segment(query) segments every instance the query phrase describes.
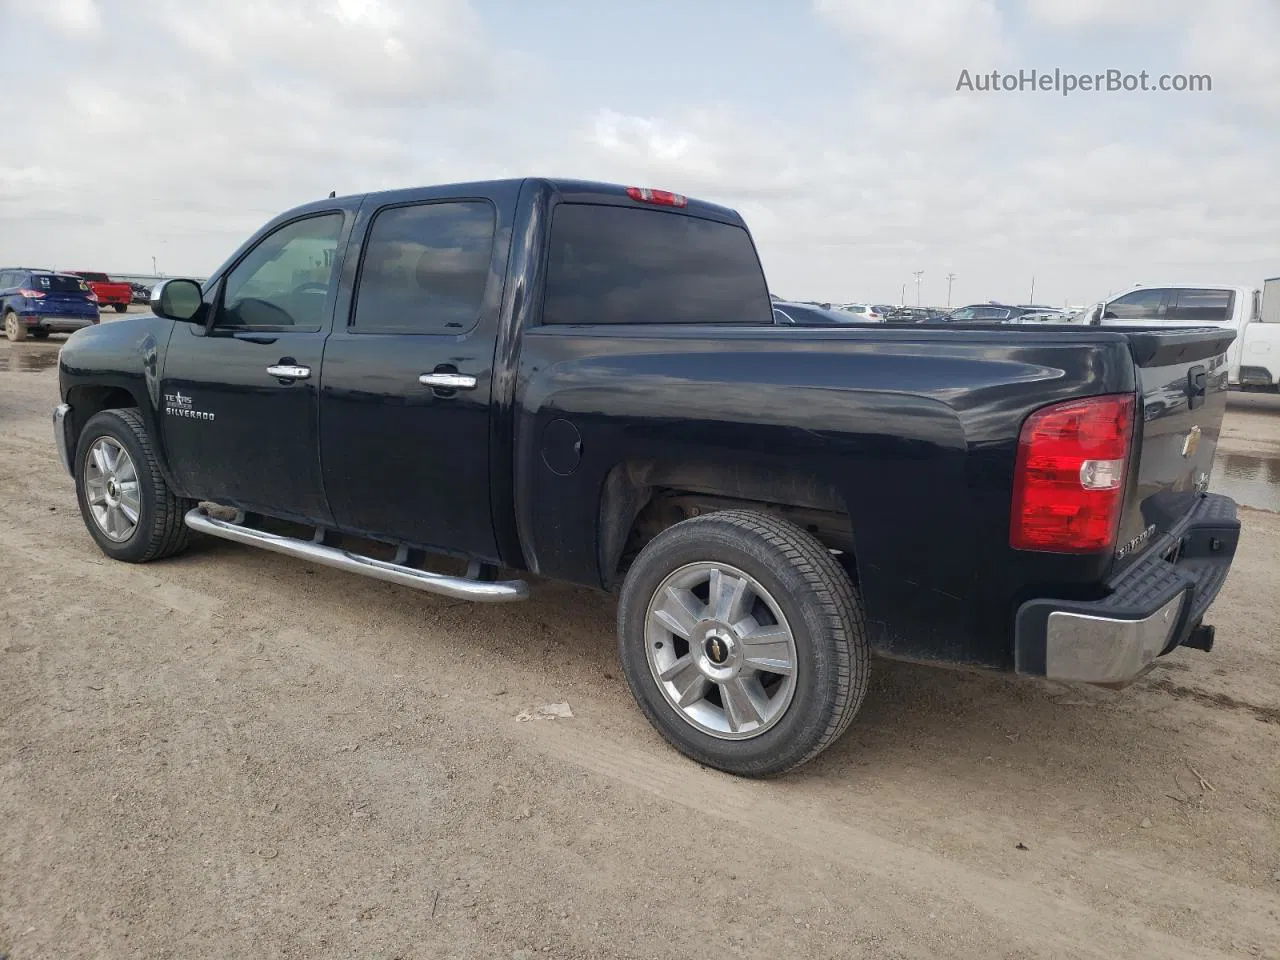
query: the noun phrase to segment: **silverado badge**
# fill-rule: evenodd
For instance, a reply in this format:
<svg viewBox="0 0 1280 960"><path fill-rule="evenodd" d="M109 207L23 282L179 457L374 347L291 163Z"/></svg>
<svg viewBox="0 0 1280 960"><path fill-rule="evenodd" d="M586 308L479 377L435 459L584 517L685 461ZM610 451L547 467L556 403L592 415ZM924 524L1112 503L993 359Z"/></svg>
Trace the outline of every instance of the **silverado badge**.
<svg viewBox="0 0 1280 960"><path fill-rule="evenodd" d="M1201 428L1197 425L1193 426L1184 439L1181 452L1182 457L1188 457L1194 454L1199 444L1201 433Z"/></svg>

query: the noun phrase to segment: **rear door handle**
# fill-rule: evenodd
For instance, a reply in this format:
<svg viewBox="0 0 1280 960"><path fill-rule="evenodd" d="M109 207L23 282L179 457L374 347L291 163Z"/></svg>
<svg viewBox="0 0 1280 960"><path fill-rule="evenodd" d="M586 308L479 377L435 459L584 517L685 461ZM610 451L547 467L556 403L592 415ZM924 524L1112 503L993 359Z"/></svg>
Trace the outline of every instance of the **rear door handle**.
<svg viewBox="0 0 1280 960"><path fill-rule="evenodd" d="M477 384L477 378L473 376L455 373L438 372L440 373L424 374L419 376L418 381L421 385L438 389L467 390L474 389Z"/></svg>
<svg viewBox="0 0 1280 960"><path fill-rule="evenodd" d="M311 369L306 366L281 363L267 367L266 372L271 376L280 379L295 380L308 379L311 374Z"/></svg>

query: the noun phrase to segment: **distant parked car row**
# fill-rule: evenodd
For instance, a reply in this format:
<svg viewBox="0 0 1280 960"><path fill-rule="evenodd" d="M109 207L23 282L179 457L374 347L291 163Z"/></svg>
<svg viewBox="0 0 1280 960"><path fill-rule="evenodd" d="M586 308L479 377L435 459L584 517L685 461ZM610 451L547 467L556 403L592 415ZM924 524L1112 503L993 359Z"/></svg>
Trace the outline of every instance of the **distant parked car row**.
<svg viewBox="0 0 1280 960"><path fill-rule="evenodd" d="M786 301L774 296L775 323L791 325L830 325L869 322L899 324L970 322L979 323L1030 323L1035 322L1058 323L1070 322L1072 315L1067 311L1040 305L977 304L952 310L936 308L862 304L838 304L810 301Z"/></svg>
<svg viewBox="0 0 1280 960"><path fill-rule="evenodd" d="M943 322L963 322L967 321L982 322L1017 323L1030 322L1067 322L1071 316L1069 312L1056 308L1040 305L1009 305L988 303L962 307L939 319Z"/></svg>

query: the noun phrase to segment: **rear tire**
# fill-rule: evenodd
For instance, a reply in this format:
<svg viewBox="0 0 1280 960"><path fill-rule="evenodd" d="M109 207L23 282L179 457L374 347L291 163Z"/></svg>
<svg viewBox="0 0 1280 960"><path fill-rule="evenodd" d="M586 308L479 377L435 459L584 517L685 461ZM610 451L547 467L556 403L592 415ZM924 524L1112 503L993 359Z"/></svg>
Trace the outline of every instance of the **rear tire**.
<svg viewBox="0 0 1280 960"><path fill-rule="evenodd" d="M697 762L734 774L757 777L779 775L816 757L845 731L864 699L869 673L869 650L860 603L848 575L834 556L805 530L768 514L733 509L687 520L663 531L642 550L627 575L620 600L618 626L622 668L638 704L655 728L677 749Z"/></svg>
<svg viewBox="0 0 1280 960"><path fill-rule="evenodd" d="M186 548L190 532L184 522L184 515L195 503L177 496L170 489L160 469L154 448L140 413L134 407L105 410L93 416L82 431L76 446L75 473L77 497L87 529L107 557L127 562L141 563L173 555Z"/></svg>
<svg viewBox="0 0 1280 960"><path fill-rule="evenodd" d="M128 308L128 304L113 304L113 309L118 313L125 313Z"/></svg>
<svg viewBox="0 0 1280 960"><path fill-rule="evenodd" d="M26 326L12 309L5 313L4 320L4 329L6 337L12 342L17 342L25 340L28 332Z"/></svg>
<svg viewBox="0 0 1280 960"><path fill-rule="evenodd" d="M35 339L42 340L49 338L49 332L47 329L39 328L31 328L28 333Z"/></svg>

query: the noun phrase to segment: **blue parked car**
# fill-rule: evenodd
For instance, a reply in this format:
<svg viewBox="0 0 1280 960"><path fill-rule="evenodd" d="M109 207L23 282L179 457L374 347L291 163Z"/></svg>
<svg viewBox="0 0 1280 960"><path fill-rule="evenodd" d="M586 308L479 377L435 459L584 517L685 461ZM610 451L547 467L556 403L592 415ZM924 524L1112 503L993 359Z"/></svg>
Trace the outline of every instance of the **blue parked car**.
<svg viewBox="0 0 1280 960"><path fill-rule="evenodd" d="M46 338L50 332L71 332L99 322L99 301L85 280L77 276L52 271L26 268L0 268L0 312L5 334L10 341L24 340L29 334L36 338Z"/></svg>

